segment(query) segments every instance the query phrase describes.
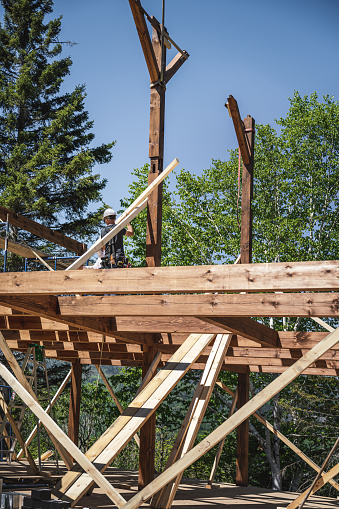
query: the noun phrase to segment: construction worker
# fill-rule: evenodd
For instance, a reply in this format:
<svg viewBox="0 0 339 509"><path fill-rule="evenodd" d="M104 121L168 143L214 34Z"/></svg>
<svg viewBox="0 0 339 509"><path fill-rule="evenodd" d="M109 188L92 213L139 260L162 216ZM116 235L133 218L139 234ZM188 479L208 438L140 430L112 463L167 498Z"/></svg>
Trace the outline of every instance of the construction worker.
<svg viewBox="0 0 339 509"><path fill-rule="evenodd" d="M101 268L120 268L129 266L124 254L123 236L133 237L134 233L132 225L128 223L126 228L121 229L98 253L100 259L101 257ZM101 231L101 238L102 238L115 227L116 213L112 208L109 208L104 211L103 218L106 225Z"/></svg>

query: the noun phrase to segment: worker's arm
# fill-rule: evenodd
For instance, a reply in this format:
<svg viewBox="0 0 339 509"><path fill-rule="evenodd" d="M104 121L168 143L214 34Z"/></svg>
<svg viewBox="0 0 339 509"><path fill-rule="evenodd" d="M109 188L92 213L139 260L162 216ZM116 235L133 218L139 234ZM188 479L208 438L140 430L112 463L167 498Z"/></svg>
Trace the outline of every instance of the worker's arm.
<svg viewBox="0 0 339 509"><path fill-rule="evenodd" d="M129 237L133 237L134 235L134 231L132 226L131 223L128 223L126 227L126 231L125 235Z"/></svg>

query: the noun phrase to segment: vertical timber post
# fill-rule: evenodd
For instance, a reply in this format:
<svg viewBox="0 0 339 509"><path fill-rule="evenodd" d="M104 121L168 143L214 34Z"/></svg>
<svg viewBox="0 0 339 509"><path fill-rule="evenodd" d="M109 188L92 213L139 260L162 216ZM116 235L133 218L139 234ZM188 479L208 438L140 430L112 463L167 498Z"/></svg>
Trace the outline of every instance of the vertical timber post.
<svg viewBox="0 0 339 509"><path fill-rule="evenodd" d="M242 185L241 218L241 264L252 263L252 217L251 202L253 194L254 147L254 135L255 121L249 114L244 120L245 135L247 140L247 145L250 156L250 163L246 165L242 163ZM248 486L248 480L249 437L249 421L247 418L237 429L237 447L236 470L236 484L239 486ZM244 405L249 399L249 372L245 373L238 373L238 408Z"/></svg>
<svg viewBox="0 0 339 509"><path fill-rule="evenodd" d="M68 433L68 437L72 440L74 444L78 446L78 445L80 414L81 388L82 366L79 360L72 363L71 372L71 382L70 397L69 414Z"/></svg>
<svg viewBox="0 0 339 509"><path fill-rule="evenodd" d="M149 146L150 168L148 179L148 184L152 183L155 179L163 170L164 136L165 92L165 85L162 81L151 85L150 98L150 115ZM149 196L147 210L146 260L147 267L156 267L161 265L161 240L162 218L162 184L160 184L153 193ZM142 489L154 479L155 442L156 414L155 412L140 430L140 443L138 489ZM161 49L161 44L158 32L153 28L152 40L152 44L159 68L161 70L162 62L162 58L166 60L166 49L163 48L164 51L163 58ZM143 355L142 377L144 378L154 358L156 352L153 348L144 346Z"/></svg>
<svg viewBox="0 0 339 509"><path fill-rule="evenodd" d="M148 178L148 184L151 184L155 179L163 170L164 138L165 95L165 84L158 81L155 85L151 83L150 98L150 113L149 146L150 168ZM162 182L151 195L148 200L147 213L146 259L147 266L151 267L160 266L161 262L161 239L162 217ZM159 67L161 66L161 44L157 31L153 29L152 43L154 51Z"/></svg>

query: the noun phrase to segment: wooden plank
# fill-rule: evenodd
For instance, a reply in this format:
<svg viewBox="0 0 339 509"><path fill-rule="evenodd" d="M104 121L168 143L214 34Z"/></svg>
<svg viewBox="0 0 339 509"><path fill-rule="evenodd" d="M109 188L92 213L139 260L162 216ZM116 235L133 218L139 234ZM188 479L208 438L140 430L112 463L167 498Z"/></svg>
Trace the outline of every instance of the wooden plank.
<svg viewBox="0 0 339 509"><path fill-rule="evenodd" d="M168 83L170 79L171 79L184 63L187 59L189 55L185 50L184 55L182 53L178 52L177 54L167 66L166 68L165 75L165 82Z"/></svg>
<svg viewBox="0 0 339 509"><path fill-rule="evenodd" d="M209 294L167 295L108 295L98 296L90 295L75 297L59 297L60 315L69 320L72 315L74 325L77 316L112 316L112 308L116 317L129 315L140 316L171 316L176 315L202 317L247 317L256 316L261 317L284 316L297 317L322 316L339 317L339 293L300 293L288 294L282 293L277 295L269 294ZM0 301L10 303L10 299L5 301L0 295ZM262 330L268 330L263 325ZM269 334L274 335L274 330Z"/></svg>
<svg viewBox="0 0 339 509"><path fill-rule="evenodd" d="M242 129L243 125L240 121L240 131L242 135L242 141L238 135L239 147L243 157L242 172L241 218L241 235L240 264L248 264L252 262L252 212L251 203L253 195L254 152L254 132L255 122L252 117L247 116L244 121L244 127L246 132ZM247 418L237 429L237 446L236 469L236 484L242 486L248 486L249 444L249 421ZM238 408L240 408L249 401L249 373L238 373ZM235 107L239 116L238 108L236 102L231 96L229 106L236 129L237 122L232 111Z"/></svg>
<svg viewBox="0 0 339 509"><path fill-rule="evenodd" d="M102 369L101 366L96 366L99 373L108 391L116 405L121 415L123 413L123 409L117 397L107 379L107 378ZM137 434L133 437L138 447L140 446L140 441L138 436Z"/></svg>
<svg viewBox="0 0 339 509"><path fill-rule="evenodd" d="M215 341L199 383L192 400L192 403L187 413L178 436L181 437L175 444L173 448L175 452L167 462L165 470L179 458L184 456L193 447L214 388L222 364L232 337L232 333L227 335L218 335ZM169 483L163 491L157 503L154 507L164 507L168 509L171 507L183 474L181 473L170 483Z"/></svg>
<svg viewBox="0 0 339 509"><path fill-rule="evenodd" d="M145 19L143 14L139 7L140 2L137 0L129 0L130 6L134 20L142 48L149 73L151 82L156 82L159 78L159 69L152 45L149 34Z"/></svg>
<svg viewBox="0 0 339 509"><path fill-rule="evenodd" d="M252 415L283 442L311 467L318 472L320 471L320 467L315 463L305 454L292 442L278 430L270 423L265 419L257 412ZM231 390L222 382L218 380L216 383L220 387L231 396L234 398L235 393ZM331 483L333 487L339 491L339 484L332 480L328 481Z"/></svg>
<svg viewBox="0 0 339 509"><path fill-rule="evenodd" d="M230 114L233 121L234 126L238 142L244 164L250 164L251 158L250 152L242 120L240 115L238 106L237 102L231 94L227 100L226 106Z"/></svg>
<svg viewBox="0 0 339 509"><path fill-rule="evenodd" d="M70 271L66 274L60 271L27 273L23 272L0 273L0 295L16 295L21 293L33 295L68 294L113 294L167 293L228 292L325 291L338 291L339 261L317 261L313 262L269 263L265 264L195 266L161 267L149 267L113 270L100 270ZM272 303L276 302L278 307L281 294L275 294L270 296Z"/></svg>
<svg viewBox="0 0 339 509"><path fill-rule="evenodd" d="M96 482L99 487L103 489L106 495L120 508L124 505L125 500L105 478L92 464L86 457L57 425L53 420L42 408L26 389L15 378L7 369L4 365L0 364L0 374L31 410L42 422L47 430L48 428L57 440L60 443L66 448L85 472Z"/></svg>
<svg viewBox="0 0 339 509"><path fill-rule="evenodd" d="M80 413L81 391L82 370L82 366L78 359L72 363L71 370L71 381L70 398L69 409L68 432L68 436L77 447L78 445L79 430L80 420Z"/></svg>
<svg viewBox="0 0 339 509"><path fill-rule="evenodd" d="M80 255L85 252L87 247L86 244L81 243L57 231L42 225L20 214L14 212L0 205L0 217L3 221L7 221L7 215L9 215L9 221L12 225L29 232L39 237L50 241Z"/></svg>
<svg viewBox="0 0 339 509"><path fill-rule="evenodd" d="M49 413L51 409L54 405L56 403L67 384L71 376L71 371L69 371L56 393L53 397L50 404L48 406L45 410L46 413ZM29 436L25 442L25 446L28 447L33 440L37 432L37 426L35 426ZM17 459L18 461L22 458L24 453L24 449L21 449L17 455ZM41 424L39 420L39 427L40 425Z"/></svg>
<svg viewBox="0 0 339 509"><path fill-rule="evenodd" d="M206 488L211 489L213 485L213 482L216 472L221 456L224 446L226 438L223 438L219 444L218 448L212 467L208 482L207 481ZM235 410L238 396L238 389L237 389L234 394L230 410L228 414L228 418L232 416Z"/></svg>
<svg viewBox="0 0 339 509"><path fill-rule="evenodd" d="M155 411L142 428L141 427L140 434L139 467L138 478L138 489L141 489L154 479L155 469L155 446L156 424L156 413ZM142 377L143 381L152 364L157 351L153 348L144 347L142 362Z"/></svg>
<svg viewBox="0 0 339 509"><path fill-rule="evenodd" d="M248 486L248 475L249 453L249 419L245 419L237 428L237 444L236 467L236 485L241 486ZM239 410L247 404L249 400L249 370L244 373L238 373L238 384L237 388L238 394L238 399L237 404Z"/></svg>
<svg viewBox="0 0 339 509"><path fill-rule="evenodd" d="M150 182L148 186L119 217L116 222L116 226L102 238L97 240L83 255L66 269L68 271L72 271L78 268L82 265L94 254L107 243L107 241L114 237L121 229L131 221L145 208L150 197L161 184L161 183L179 163L179 161L176 157L157 178ZM99 270L100 274L103 270ZM106 269L108 272L110 269ZM123 268L118 270L124 270Z"/></svg>
<svg viewBox="0 0 339 509"><path fill-rule="evenodd" d="M36 396L32 388L29 384L20 367L15 357L10 349L7 344L4 337L0 332L0 347L6 359L14 374L25 391L27 391L34 400L38 401ZM65 464L69 469L72 465L68 452L61 443L58 442L54 437L50 430L47 427L46 430Z"/></svg>
<svg viewBox="0 0 339 509"><path fill-rule="evenodd" d="M245 420L296 378L302 373L315 361L336 344L339 342L339 329L336 329L298 361L272 382L215 430L190 451L182 458L160 475L146 487L133 497L125 504L124 509L135 509L157 492L171 480L211 449Z"/></svg>
<svg viewBox="0 0 339 509"><path fill-rule="evenodd" d="M13 432L22 448L30 466L33 473L36 474L38 473L38 469L30 452L21 434L13 417L12 416L10 411L1 392L0 393L0 405L11 427ZM10 450L10 445L9 448Z"/></svg>
<svg viewBox="0 0 339 509"><path fill-rule="evenodd" d="M176 384L178 383L206 346L214 339L214 335L191 335L172 357L169 363L164 366L142 391L138 395L124 412L86 453L86 457L103 472L114 458L124 447L132 437L157 408ZM57 486L57 497L65 497L72 500L73 506L91 486L91 479L86 475L73 470L67 473Z"/></svg>
<svg viewBox="0 0 339 509"><path fill-rule="evenodd" d="M334 467L326 473L322 475L315 485L312 489L310 495L314 494L316 492L328 482L332 479L337 475L339 474L339 463L337 463ZM309 490L305 490L304 492L299 495L296 499L287 506L287 509L295 509L299 507L302 501L306 495L308 491Z"/></svg>
<svg viewBox="0 0 339 509"><path fill-rule="evenodd" d="M279 346L279 339L278 332L264 325L246 317L238 319L233 317L221 317L216 318L204 317L203 320L214 325L225 327L225 330L232 332L235 334L240 334L247 338L260 343L265 346Z"/></svg>
<svg viewBox="0 0 339 509"><path fill-rule="evenodd" d="M9 251L23 257L28 258L34 258L35 256L31 249L30 249L24 245L13 241L8 239L8 251ZM47 257L50 255L48 253L35 249L34 251L38 254L43 258ZM5 249L5 239L2 237L0 237L0 249Z"/></svg>

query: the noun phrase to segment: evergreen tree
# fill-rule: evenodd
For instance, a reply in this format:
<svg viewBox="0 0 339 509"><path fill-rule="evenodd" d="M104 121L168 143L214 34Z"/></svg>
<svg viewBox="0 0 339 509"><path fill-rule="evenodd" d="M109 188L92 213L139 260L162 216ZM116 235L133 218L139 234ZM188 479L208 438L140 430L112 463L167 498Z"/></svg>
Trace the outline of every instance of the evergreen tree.
<svg viewBox="0 0 339 509"><path fill-rule="evenodd" d="M81 238L94 232L95 216L87 212L88 205L101 199L101 191L107 183L92 171L95 165L109 162L112 156L110 150L114 142L92 148L94 135L91 131L93 124L84 108L85 86L78 86L71 92L61 93L61 86L70 69L72 62L69 57L61 58L62 45L59 41L61 26L61 17L49 21L45 20L52 12L53 0L1 0L4 10L4 20L0 27L0 204L49 226L74 236L81 233Z"/></svg>

